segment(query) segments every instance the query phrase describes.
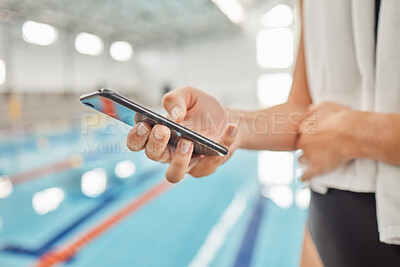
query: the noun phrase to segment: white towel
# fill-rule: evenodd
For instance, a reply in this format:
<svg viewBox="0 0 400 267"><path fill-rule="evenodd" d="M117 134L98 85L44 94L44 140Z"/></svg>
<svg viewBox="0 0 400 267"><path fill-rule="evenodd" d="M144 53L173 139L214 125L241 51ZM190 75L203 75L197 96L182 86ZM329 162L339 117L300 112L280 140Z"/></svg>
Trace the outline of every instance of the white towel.
<svg viewBox="0 0 400 267"><path fill-rule="evenodd" d="M309 87L314 103L320 103L326 101L338 103L359 110L387 113L400 113L400 0L385 0L381 1L378 29L377 44L375 49L375 0L306 0L304 4L304 36L306 63ZM391 244L400 244L400 167L367 159L356 159L350 163L332 172L314 178L311 182L311 188L322 193L329 188L334 188L359 192L376 192L377 213L380 241Z"/></svg>

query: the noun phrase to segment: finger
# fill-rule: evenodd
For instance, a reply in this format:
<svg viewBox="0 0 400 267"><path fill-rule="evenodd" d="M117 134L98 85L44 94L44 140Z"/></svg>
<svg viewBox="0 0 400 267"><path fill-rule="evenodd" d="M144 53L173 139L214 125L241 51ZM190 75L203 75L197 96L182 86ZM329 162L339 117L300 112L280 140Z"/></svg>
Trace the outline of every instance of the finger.
<svg viewBox="0 0 400 267"><path fill-rule="evenodd" d="M184 176L189 165L191 158L193 150L193 143L188 140L184 139L181 139L178 143L177 147L176 148L175 153L171 161L171 163L166 172L166 178L169 182L174 183L176 183L180 181Z"/></svg>
<svg viewBox="0 0 400 267"><path fill-rule="evenodd" d="M142 121L143 119L142 118L142 114L139 113L135 113L134 120L135 123L138 123Z"/></svg>
<svg viewBox="0 0 400 267"><path fill-rule="evenodd" d="M298 162L303 165L307 165L308 163L308 162L307 158L303 155L298 158Z"/></svg>
<svg viewBox="0 0 400 267"><path fill-rule="evenodd" d="M299 158L304 155L304 151L301 149L297 149L295 152L295 157L298 158Z"/></svg>
<svg viewBox="0 0 400 267"><path fill-rule="evenodd" d="M144 122L150 125L150 126L154 126L156 123L155 121L142 114L138 113L137 112L134 118L135 123Z"/></svg>
<svg viewBox="0 0 400 267"><path fill-rule="evenodd" d="M164 151L164 156L163 154L162 159L158 160L158 161L162 163L166 163L170 164L173 157L175 153L175 147L170 145L167 145L166 149Z"/></svg>
<svg viewBox="0 0 400 267"><path fill-rule="evenodd" d="M152 129L147 142L145 146L145 152L148 158L158 161L167 160L163 158L163 157L167 155L165 152L170 136L171 132L169 128L163 125L157 124Z"/></svg>
<svg viewBox="0 0 400 267"><path fill-rule="evenodd" d="M186 172L189 173L194 167L195 166L199 163L202 158L201 156L193 156L190 161L187 169Z"/></svg>
<svg viewBox="0 0 400 267"><path fill-rule="evenodd" d="M218 166L225 162L231 156L232 152L231 151L225 156L207 156L202 159L199 163L194 166L190 172L191 175L195 177L200 177L208 175L214 172ZM234 142L237 135L237 124L228 124L221 139L220 144L225 147L229 149Z"/></svg>
<svg viewBox="0 0 400 267"><path fill-rule="evenodd" d="M307 112L310 113L312 113L316 111L317 107L317 105L311 104L307 107Z"/></svg>
<svg viewBox="0 0 400 267"><path fill-rule="evenodd" d="M305 170L305 171L301 179L302 181L306 181L309 180L314 177L317 173L315 169L310 166Z"/></svg>
<svg viewBox="0 0 400 267"><path fill-rule="evenodd" d="M141 123L136 124L129 132L127 138L127 147L132 151L139 151L143 149L146 143L151 130L151 126L146 123L141 122Z"/></svg>
<svg viewBox="0 0 400 267"><path fill-rule="evenodd" d="M180 122L184 120L187 111L197 99L197 90L193 88L189 87L185 87L185 88L174 90L164 95L162 102L163 106L173 120L177 122Z"/></svg>

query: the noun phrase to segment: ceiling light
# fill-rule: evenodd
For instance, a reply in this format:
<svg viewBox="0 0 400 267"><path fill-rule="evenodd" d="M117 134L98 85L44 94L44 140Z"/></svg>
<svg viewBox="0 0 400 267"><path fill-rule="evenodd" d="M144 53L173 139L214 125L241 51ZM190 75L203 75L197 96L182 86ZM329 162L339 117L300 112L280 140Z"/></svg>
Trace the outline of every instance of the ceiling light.
<svg viewBox="0 0 400 267"><path fill-rule="evenodd" d="M6 66L4 60L0 59L0 85L3 85L5 83L6 77Z"/></svg>
<svg viewBox="0 0 400 267"><path fill-rule="evenodd" d="M305 209L309 207L309 205L311 197L311 193L309 188L307 187L305 188L299 188L296 190L295 197L295 202L298 207L302 209Z"/></svg>
<svg viewBox="0 0 400 267"><path fill-rule="evenodd" d="M119 162L115 167L115 172L116 176L122 179L127 178L131 176L135 173L136 169L136 167L133 161L127 160L126 160Z"/></svg>
<svg viewBox="0 0 400 267"><path fill-rule="evenodd" d="M102 194L105 190L107 186L107 176L106 171L102 168L97 168L90 171L88 171L83 174L81 178L81 189L83 194L90 197L96 197Z"/></svg>
<svg viewBox="0 0 400 267"><path fill-rule="evenodd" d="M82 54L94 56L99 55L103 50L103 42L99 36L83 32L77 35L75 39L75 47L78 52Z"/></svg>
<svg viewBox="0 0 400 267"><path fill-rule="evenodd" d="M263 74L258 78L257 85L257 97L261 107L268 107L277 105L285 103L288 99L292 83L292 75L288 73L275 73L271 74ZM265 168L268 169L268 167Z"/></svg>
<svg viewBox="0 0 400 267"><path fill-rule="evenodd" d="M232 23L239 24L244 20L245 14L244 16L244 11L242 6L238 0L211 0L221 11L221 12L225 14Z"/></svg>
<svg viewBox="0 0 400 267"><path fill-rule="evenodd" d="M259 31L257 38L257 61L258 65L262 68L288 68L292 66L293 62L293 49L294 45L293 34L292 30L285 28L274 28L272 29L267 29Z"/></svg>
<svg viewBox="0 0 400 267"><path fill-rule="evenodd" d="M283 185L289 185L293 180L293 170L294 158L292 152L261 151L258 154L258 177L261 184L266 185L272 185L276 184Z"/></svg>
<svg viewBox="0 0 400 267"><path fill-rule="evenodd" d="M283 4L279 4L263 15L261 16L260 20L260 24L265 27L285 27L290 26L293 22L293 12L292 8L287 5Z"/></svg>
<svg viewBox="0 0 400 267"><path fill-rule="evenodd" d="M22 27L22 36L25 41L29 43L37 44L38 45L45 46L53 44L56 40L58 36L58 32L57 31L54 27L50 25L28 20L29 21L25 21Z"/></svg>
<svg viewBox="0 0 400 267"><path fill-rule="evenodd" d="M13 186L11 181L9 177L4 175L5 176L0 176L0 198L6 198L11 194L13 190Z"/></svg>
<svg viewBox="0 0 400 267"><path fill-rule="evenodd" d="M113 59L119 61L127 61L132 57L133 51L132 47L128 42L122 41L115 41L117 42L113 42L110 47L110 54Z"/></svg>
<svg viewBox="0 0 400 267"><path fill-rule="evenodd" d="M34 194L32 200L32 204L34 209L37 214L42 215L46 214L57 209L64 199L65 195L64 191L61 188L57 187L53 187L41 191Z"/></svg>
<svg viewBox="0 0 400 267"><path fill-rule="evenodd" d="M267 187L262 188L262 192L261 190L262 195L266 197L271 199L277 206L283 209L287 209L288 208L292 205L293 201L293 193L292 189L288 186L284 186L278 185L277 186Z"/></svg>

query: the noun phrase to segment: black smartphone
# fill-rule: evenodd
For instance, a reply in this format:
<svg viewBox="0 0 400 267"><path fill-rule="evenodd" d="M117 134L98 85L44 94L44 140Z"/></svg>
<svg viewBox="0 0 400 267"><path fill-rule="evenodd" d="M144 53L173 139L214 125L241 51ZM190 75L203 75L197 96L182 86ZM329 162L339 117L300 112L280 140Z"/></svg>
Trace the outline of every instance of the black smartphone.
<svg viewBox="0 0 400 267"><path fill-rule="evenodd" d="M153 126L156 124L161 124L171 129L171 136L169 141L169 145L176 146L181 137L182 138L188 139L193 142L194 146L193 154L197 155L220 156L224 156L228 154L227 148L199 134L152 111L110 90L104 88L94 92L82 95L79 100L85 105L125 123L131 126L135 126L135 123L143 121Z"/></svg>

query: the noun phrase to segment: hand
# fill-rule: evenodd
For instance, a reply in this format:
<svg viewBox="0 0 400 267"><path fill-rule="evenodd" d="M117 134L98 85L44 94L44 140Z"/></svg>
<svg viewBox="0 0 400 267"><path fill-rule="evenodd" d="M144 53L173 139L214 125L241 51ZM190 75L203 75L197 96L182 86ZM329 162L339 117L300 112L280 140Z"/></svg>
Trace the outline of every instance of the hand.
<svg viewBox="0 0 400 267"><path fill-rule="evenodd" d="M220 143L228 149L230 153L226 156L192 156L193 149L193 145L191 141L182 138L178 143L175 149L167 144L171 134L170 129L165 126L158 124L152 128L149 124L142 122L137 123L130 131L127 138L127 145L130 150L137 151L144 149L148 158L157 161L170 164L166 172L166 178L169 182L174 183L179 182L183 177L186 172L195 177L200 177L208 175L212 173L231 156L234 150L238 147L237 126L229 123L229 112L213 97L199 90L190 87L187 87L167 93L163 98L162 103L168 113L167 117L194 131Z"/></svg>
<svg viewBox="0 0 400 267"><path fill-rule="evenodd" d="M304 153L299 159L299 162L307 166L302 178L303 181L310 179L315 176L321 174L331 171L349 162L352 158L346 150L350 141L348 133L350 132L354 122L350 119L352 110L344 106L332 103L323 103L316 106L311 105L308 109L309 113L308 117L304 120L300 126L301 130L301 134L298 143L298 148L302 149Z"/></svg>

